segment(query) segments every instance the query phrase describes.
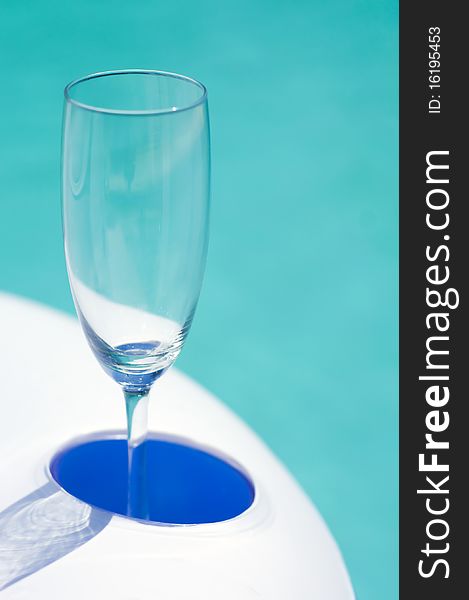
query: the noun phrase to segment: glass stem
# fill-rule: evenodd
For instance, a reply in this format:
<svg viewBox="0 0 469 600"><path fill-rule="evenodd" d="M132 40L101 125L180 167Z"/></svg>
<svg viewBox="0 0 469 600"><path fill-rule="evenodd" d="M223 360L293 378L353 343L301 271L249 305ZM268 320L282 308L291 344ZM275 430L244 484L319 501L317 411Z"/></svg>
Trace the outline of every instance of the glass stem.
<svg viewBox="0 0 469 600"><path fill-rule="evenodd" d="M149 509L147 481L146 454L145 444L148 428L148 409L149 389L137 392L124 389L124 393L126 405L128 450L128 501L127 512L129 516L141 519L149 519Z"/></svg>

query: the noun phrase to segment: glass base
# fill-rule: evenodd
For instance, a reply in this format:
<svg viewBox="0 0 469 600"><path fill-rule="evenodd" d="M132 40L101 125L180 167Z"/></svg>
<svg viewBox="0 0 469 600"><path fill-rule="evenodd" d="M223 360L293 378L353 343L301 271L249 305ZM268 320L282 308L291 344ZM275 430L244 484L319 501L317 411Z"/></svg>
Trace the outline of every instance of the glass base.
<svg viewBox="0 0 469 600"><path fill-rule="evenodd" d="M253 502L255 493L252 481L234 464L194 445L171 438L158 438L150 435L145 443L149 523L180 525L212 523L228 520L242 514ZM53 457L50 466L51 476L66 492L95 507L119 515L128 516L128 465L127 440L121 435L106 436L101 435L77 442L62 450Z"/></svg>

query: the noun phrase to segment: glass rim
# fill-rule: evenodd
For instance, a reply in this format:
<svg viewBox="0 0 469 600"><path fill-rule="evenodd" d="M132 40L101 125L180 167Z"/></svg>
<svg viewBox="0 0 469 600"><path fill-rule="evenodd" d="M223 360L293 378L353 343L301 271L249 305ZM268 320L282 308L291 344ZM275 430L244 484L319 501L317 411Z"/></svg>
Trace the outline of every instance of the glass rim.
<svg viewBox="0 0 469 600"><path fill-rule="evenodd" d="M191 77L176 73L150 69L124 69L120 70L112 70L93 73L73 80L64 87L64 95L66 102L83 109L96 113L129 116L143 116L175 114L192 109L204 103L207 98L207 89L201 82ZM115 109L96 106L74 99L71 95L72 88L93 79L118 75L147 75L172 78L181 80L196 86L201 90L201 95L194 101L186 105L155 109L130 110L126 109Z"/></svg>

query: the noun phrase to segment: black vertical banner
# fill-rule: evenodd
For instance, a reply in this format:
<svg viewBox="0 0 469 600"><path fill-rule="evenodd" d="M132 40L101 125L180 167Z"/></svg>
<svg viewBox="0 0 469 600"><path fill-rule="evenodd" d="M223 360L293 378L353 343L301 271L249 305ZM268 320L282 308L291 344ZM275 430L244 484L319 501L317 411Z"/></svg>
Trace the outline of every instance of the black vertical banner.
<svg viewBox="0 0 469 600"><path fill-rule="evenodd" d="M451 600L467 597L469 513L469 492L464 484L469 481L469 398L465 379L469 377L469 362L467 282L469 275L469 230L467 181L469 176L468 152L464 142L468 135L468 113L467 23L463 16L464 3L427 1L423 2L402 2L400 9L400 599Z"/></svg>

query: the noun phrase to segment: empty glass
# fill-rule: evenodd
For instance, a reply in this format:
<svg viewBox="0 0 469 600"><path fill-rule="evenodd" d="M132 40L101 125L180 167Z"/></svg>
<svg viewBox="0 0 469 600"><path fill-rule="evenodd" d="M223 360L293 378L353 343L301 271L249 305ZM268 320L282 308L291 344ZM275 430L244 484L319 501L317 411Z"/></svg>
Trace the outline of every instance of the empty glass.
<svg viewBox="0 0 469 600"><path fill-rule="evenodd" d="M65 252L70 284L77 312L90 346L105 371L122 387L126 401L129 455L129 515L145 519L148 513L145 485L145 445L148 394L152 385L177 358L189 330L200 292L206 258L208 230L210 151L207 94L203 85L187 77L158 71L129 70L94 74L72 82L65 89L62 172L63 221Z"/></svg>

